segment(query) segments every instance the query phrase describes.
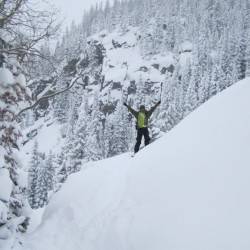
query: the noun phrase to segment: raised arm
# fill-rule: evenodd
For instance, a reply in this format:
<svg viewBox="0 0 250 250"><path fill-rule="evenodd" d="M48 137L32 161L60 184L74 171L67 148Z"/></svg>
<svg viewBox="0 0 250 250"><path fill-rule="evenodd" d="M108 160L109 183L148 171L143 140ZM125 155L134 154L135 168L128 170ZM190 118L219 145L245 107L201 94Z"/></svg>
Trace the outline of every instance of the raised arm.
<svg viewBox="0 0 250 250"><path fill-rule="evenodd" d="M123 106L126 106L131 113L137 118L138 114L138 112L136 111L127 104L126 103L122 103L125 105Z"/></svg>
<svg viewBox="0 0 250 250"><path fill-rule="evenodd" d="M149 116L150 117L157 107L160 105L161 101L157 102L148 112Z"/></svg>

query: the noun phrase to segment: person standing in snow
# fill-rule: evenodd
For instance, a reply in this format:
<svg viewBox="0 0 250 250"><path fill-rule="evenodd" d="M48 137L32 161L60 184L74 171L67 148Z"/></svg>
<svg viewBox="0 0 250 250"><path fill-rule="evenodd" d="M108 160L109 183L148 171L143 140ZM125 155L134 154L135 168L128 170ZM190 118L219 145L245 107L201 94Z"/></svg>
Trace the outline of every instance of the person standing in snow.
<svg viewBox="0 0 250 250"><path fill-rule="evenodd" d="M137 153L139 150L142 138L142 136L144 136L145 144L145 146L149 144L150 140L148 126L148 121L150 117L157 107L159 104L160 106L161 101L160 101L149 110L146 110L144 105L141 105L139 111L136 111L129 106L128 104L124 103L124 107L125 105L132 114L133 114L136 119L136 123L137 133L136 143L134 149L134 153Z"/></svg>

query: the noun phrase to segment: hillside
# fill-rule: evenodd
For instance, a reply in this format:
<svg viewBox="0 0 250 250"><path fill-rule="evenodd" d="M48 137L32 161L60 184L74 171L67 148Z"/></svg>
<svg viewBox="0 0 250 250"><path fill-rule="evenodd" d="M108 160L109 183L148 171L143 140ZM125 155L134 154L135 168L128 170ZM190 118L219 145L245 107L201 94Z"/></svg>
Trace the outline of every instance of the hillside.
<svg viewBox="0 0 250 250"><path fill-rule="evenodd" d="M0 250L79 249L126 249L166 249L180 250L209 248L246 250L249 246L249 241L246 237L249 228L247 195L249 175L247 170L249 133L248 102L248 84L250 73L250 0L229 1L225 0L128 0L100 1L88 10L79 10L83 15L81 21L60 29L63 20L58 19L59 10L53 7L54 1L13 0L0 2L0 176ZM135 130L136 118L125 106L138 110L142 104L147 110L159 103L148 122L149 135L152 139L149 147L141 149L134 159L130 157L139 131ZM236 83L237 87L226 90Z"/></svg>
<svg viewBox="0 0 250 250"><path fill-rule="evenodd" d="M28 250L51 249L49 250L102 249L109 250L128 249L146 250L183 249L197 250L202 249L233 249L248 250L250 246L249 232L250 230L249 203L250 178L249 161L250 149L249 145L250 139L250 78L239 82L213 98L187 117L166 135L141 151L133 158L126 154L88 164L86 169L69 177L62 189L53 197L43 216L41 225L32 233L25 238L23 249Z"/></svg>
<svg viewBox="0 0 250 250"><path fill-rule="evenodd" d="M25 134L29 134L38 125L44 123L42 134L52 122L60 124L60 148L51 146L53 156L65 165L65 177L79 170L83 162L94 161L103 159L127 152L132 148L136 135L134 131L135 122L121 103L126 102L136 109L143 103L148 109L161 98L162 102L160 108L156 110L150 122L150 129L154 138L158 138L161 133L169 131L191 112L215 95L235 83L249 75L249 46L248 39L249 29L248 0L241 0L236 2L196 0L191 2L170 0L131 0L127 1L114 1L114 5L97 6L83 16L82 22L70 26L62 35L62 39L58 41L54 51L44 45L43 49L49 53L53 59L56 72L54 72L50 64L38 61L33 66L34 70L29 85L35 98L63 89L76 79L76 83L72 89L50 100L43 100L33 114L26 114ZM48 123L43 120L51 119ZM29 140L34 141L32 135ZM43 147L38 150L44 152ZM31 144L27 147L33 148Z"/></svg>
<svg viewBox="0 0 250 250"><path fill-rule="evenodd" d="M130 134L134 129L135 122L123 106L121 102L127 102L135 108L142 102L149 108L159 100L161 96L161 85L168 74L172 73L177 63L173 53L168 52L166 55L155 55L150 59L146 59L141 56L139 46L137 41L140 34L138 28L131 28L125 32L117 32L109 33L104 31L89 37L89 42L88 49L76 59L69 62L64 68L65 77L62 81L67 82L71 77L65 75L72 74L77 78L82 70L84 72L83 76L79 78L75 87L72 92L61 95L51 103L51 110L47 111L48 105L41 105L36 114L28 113L23 141L27 142L22 150L21 155L25 163L29 161L29 157L24 157L27 153L32 152L34 141L38 141L40 151L47 155L50 149L56 157L63 151L64 157L64 161L67 162L67 167L75 168L75 161L85 161L101 159L116 155L128 151L134 140L135 134ZM191 52L182 52L178 58L182 59L182 68L184 71L186 64L190 63ZM84 150L83 155L79 155L76 150L71 147L72 140L75 145L79 143L89 145ZM151 121L151 127L153 123L154 130L158 130L163 123L162 118L160 123L156 124L155 115ZM108 146L118 140L122 140L123 146L115 148ZM42 88L44 81L32 83ZM121 138L120 133L125 133L125 138ZM50 143L46 143L46 138L50 138ZM50 86L42 91L43 95ZM54 141L63 141L57 145ZM159 114L160 108L154 113ZM68 159L64 156L71 154ZM102 58L101 62L96 58ZM97 140L98 134L101 140ZM88 148L96 148L92 151ZM185 63L184 57L188 61ZM58 89L63 88L58 85ZM36 115L39 119L35 120ZM119 126L120 130L116 133ZM98 81L96 78L98 74Z"/></svg>

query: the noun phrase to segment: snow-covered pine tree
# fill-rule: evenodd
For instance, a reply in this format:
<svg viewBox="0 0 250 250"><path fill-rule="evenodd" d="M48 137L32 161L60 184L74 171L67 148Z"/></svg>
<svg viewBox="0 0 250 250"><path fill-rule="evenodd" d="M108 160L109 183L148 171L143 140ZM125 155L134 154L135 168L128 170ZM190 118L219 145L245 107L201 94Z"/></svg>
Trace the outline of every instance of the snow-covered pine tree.
<svg viewBox="0 0 250 250"><path fill-rule="evenodd" d="M29 191L30 189L29 196L29 201L32 208L35 209L44 207L48 202L48 195L50 191L54 191L55 185L55 168L53 163L53 159L54 157L51 152L50 152L48 156L47 156L43 153L38 152L36 148L38 146L35 146L31 163L30 175L29 180L30 185Z"/></svg>
<svg viewBox="0 0 250 250"><path fill-rule="evenodd" d="M67 173L70 174L80 171L81 168L85 158L86 158L85 152L86 150L86 144L85 140L87 135L87 128L86 117L82 116L83 119L78 120L78 122L82 122L81 124L77 123L79 126L76 126L73 133L68 137L70 141L67 144L68 149L67 156L66 164L67 166Z"/></svg>
<svg viewBox="0 0 250 250"><path fill-rule="evenodd" d="M48 171L46 163L46 158L45 154L41 154L41 160L38 166L39 172L38 180L37 184L37 188L36 199L38 204L38 208L41 208L48 204Z"/></svg>
<svg viewBox="0 0 250 250"><path fill-rule="evenodd" d="M245 54L246 62L246 76L249 77L250 77L250 42L249 44L250 38L250 9L250 5L249 1L245 1L245 30L246 28L245 33L246 41L249 41L247 42L246 43L246 56Z"/></svg>
<svg viewBox="0 0 250 250"><path fill-rule="evenodd" d="M201 89L201 82L200 69L198 59L198 57L194 55L193 58L192 62L190 66L191 67L190 72L191 75L190 78L186 94L185 99L185 104L184 110L185 108L185 112L184 116L185 116L195 109L200 104L199 89L200 87Z"/></svg>
<svg viewBox="0 0 250 250"><path fill-rule="evenodd" d="M105 141L106 157L111 157L128 151L129 147L128 134L128 130L131 129L129 125L128 114L127 116L128 111L127 110L123 105L122 101L120 101L117 106L113 116L112 117L107 123L105 127L106 128L105 135Z"/></svg>
<svg viewBox="0 0 250 250"><path fill-rule="evenodd" d="M39 173L39 169L38 167L40 163L41 159L40 160L40 155L38 151L38 143L39 142L35 141L30 162L28 180L28 200L31 207L32 208L38 208L37 199L36 201L37 191L38 181Z"/></svg>
<svg viewBox="0 0 250 250"><path fill-rule="evenodd" d="M70 170L69 174L72 173L79 171L84 161L86 161L86 149L87 145L86 143L88 120L89 116L88 115L88 101L86 97L79 109L79 118L76 123L74 128L74 132L70 142L73 142L68 144L68 145L72 145L69 149L68 157L69 159L68 165L70 165Z"/></svg>
<svg viewBox="0 0 250 250"><path fill-rule="evenodd" d="M22 213L25 202L26 189L21 181L22 173L21 165L16 156L18 150L20 146L19 141L21 134L19 126L16 120L16 116L23 107L25 105L27 105L30 98L26 86L26 82L20 65L14 57L10 59L4 54L0 54L4 59L1 67L0 68L0 246L3 244L13 244L6 240L14 241L15 233L19 231L24 231L27 226L27 218Z"/></svg>
<svg viewBox="0 0 250 250"><path fill-rule="evenodd" d="M63 149L62 152L57 155L56 160L54 163L56 171L56 178L55 176L56 181L55 186L56 186L55 191L58 191L63 183L64 183L68 176L66 167L66 163L64 151Z"/></svg>
<svg viewBox="0 0 250 250"><path fill-rule="evenodd" d="M47 186L47 190L49 191L53 191L55 187L55 167L53 163L54 161L55 156L53 155L52 151L50 151L45 162L46 164L46 174Z"/></svg>
<svg viewBox="0 0 250 250"><path fill-rule="evenodd" d="M30 105L31 95L29 90L26 85L27 68L25 66L30 65L35 58L35 54L42 57L38 50L34 48L44 37L50 37L54 31L54 15L53 11L47 11L34 10L29 1L1 1L0 6L1 17L0 26L1 30L0 37L0 249L13 249L19 232L25 232L28 225L27 209L28 203L26 202L27 197L26 176L22 168L22 164L18 159L17 154L22 145L20 142L21 135L20 120L24 117L19 114L23 109ZM27 71L31 72L31 68Z"/></svg>
<svg viewBox="0 0 250 250"><path fill-rule="evenodd" d="M104 153L103 150L102 146L103 142L103 128L101 120L103 119L103 115L101 113L99 109L99 102L97 92L95 95L93 104L88 118L88 122L86 131L87 131L86 141L87 147L85 147L85 151L86 157L87 160L94 161L102 159Z"/></svg>

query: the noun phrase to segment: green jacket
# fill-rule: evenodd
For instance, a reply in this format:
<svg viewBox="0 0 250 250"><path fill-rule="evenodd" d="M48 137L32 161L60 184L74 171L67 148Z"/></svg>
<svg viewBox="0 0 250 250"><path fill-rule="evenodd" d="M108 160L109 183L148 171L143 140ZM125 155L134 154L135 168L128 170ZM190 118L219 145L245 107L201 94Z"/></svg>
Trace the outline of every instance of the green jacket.
<svg viewBox="0 0 250 250"><path fill-rule="evenodd" d="M157 104L153 106L150 110L145 110L145 114L144 127L147 127L148 125L148 121L152 114L160 103L157 103ZM127 106L128 110L133 114L137 121L137 127L141 128L140 127L139 122L139 113L142 111L136 111L128 105Z"/></svg>

